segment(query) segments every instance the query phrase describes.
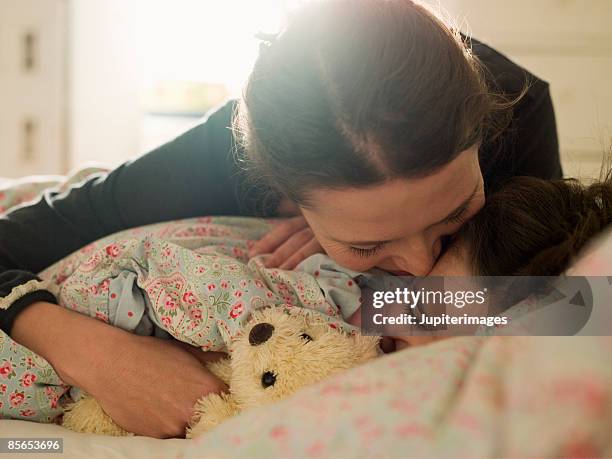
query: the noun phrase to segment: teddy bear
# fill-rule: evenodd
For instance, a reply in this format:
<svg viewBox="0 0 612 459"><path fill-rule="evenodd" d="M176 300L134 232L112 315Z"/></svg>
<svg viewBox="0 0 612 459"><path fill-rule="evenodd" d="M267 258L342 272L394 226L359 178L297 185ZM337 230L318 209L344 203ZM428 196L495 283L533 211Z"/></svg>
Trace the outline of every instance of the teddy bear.
<svg viewBox="0 0 612 459"><path fill-rule="evenodd" d="M210 371L227 384L230 392L218 394L214 393L204 396L195 403L193 416L186 433L186 438L192 438L209 430L242 411L284 399L303 387L318 382L335 373L359 365L380 354L379 337L348 333L327 322L317 313L308 314L298 308L279 306L271 306L255 310L241 332L229 344L229 357L206 364ZM65 409L62 425L74 431L117 436L133 435L113 422L93 397L86 396Z"/></svg>

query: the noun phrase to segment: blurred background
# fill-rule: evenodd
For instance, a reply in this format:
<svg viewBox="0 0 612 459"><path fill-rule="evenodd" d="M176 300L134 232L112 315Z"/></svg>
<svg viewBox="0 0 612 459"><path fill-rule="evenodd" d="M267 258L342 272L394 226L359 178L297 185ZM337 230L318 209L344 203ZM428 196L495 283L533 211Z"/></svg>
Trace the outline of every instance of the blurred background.
<svg viewBox="0 0 612 459"><path fill-rule="evenodd" d="M90 161L113 165L151 149L188 128L212 107L230 97L238 96L257 53L256 31L276 32L284 15L303 0L0 0L0 177L16 177L35 174L63 174ZM462 25L462 30L489 44L550 83L556 113L563 160L566 176L597 176L603 153L612 143L612 0L441 0L437 3Z"/></svg>

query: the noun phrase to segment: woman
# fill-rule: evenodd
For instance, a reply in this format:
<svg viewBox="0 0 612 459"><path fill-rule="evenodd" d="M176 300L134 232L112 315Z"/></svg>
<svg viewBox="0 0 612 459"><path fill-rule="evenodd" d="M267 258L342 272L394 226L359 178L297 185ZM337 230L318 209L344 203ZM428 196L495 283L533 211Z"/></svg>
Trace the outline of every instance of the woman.
<svg viewBox="0 0 612 459"><path fill-rule="evenodd" d="M353 0L307 4L279 37L264 43L241 102L232 101L208 116L204 122L160 148L62 194L47 193L39 202L16 210L0 220L0 294L3 298L1 325L16 340L47 359L66 383L79 386L93 395L122 427L138 433L158 437L181 436L195 400L204 393L224 388L199 364L206 356L156 338L134 336L59 307L33 274L91 241L126 228L154 222L207 214L231 214L277 216L299 209L302 215L290 219L255 245L253 253L272 252L269 264L288 268L322 248L339 263L359 271L376 266L396 273L427 274L442 251L445 236L451 235L483 205L485 192L510 175L533 175L548 179L561 176L554 115L547 85L487 46L456 34L428 10L407 0ZM229 128L233 124L239 135L237 144Z"/></svg>

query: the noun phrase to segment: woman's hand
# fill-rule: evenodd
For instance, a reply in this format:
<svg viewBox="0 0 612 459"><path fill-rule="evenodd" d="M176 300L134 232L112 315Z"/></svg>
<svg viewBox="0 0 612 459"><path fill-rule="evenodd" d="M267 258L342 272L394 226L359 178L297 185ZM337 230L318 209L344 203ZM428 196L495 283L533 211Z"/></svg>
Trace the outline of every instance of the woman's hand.
<svg viewBox="0 0 612 459"><path fill-rule="evenodd" d="M195 350L202 355L202 360L174 340L168 340L125 333L116 339L112 348L105 352L98 362L99 367L95 375L83 376L88 383L84 389L97 399L104 410L115 422L128 431L157 438L184 437L186 425L193 416L193 409L196 401L203 396L213 392L217 393L228 390L225 384L201 365L206 353ZM114 358L107 358L114 354Z"/></svg>
<svg viewBox="0 0 612 459"><path fill-rule="evenodd" d="M276 267L289 270L293 269L304 259L316 253L323 253L323 249L316 239L312 231L303 216L298 216L287 219L279 224L255 244L248 253L250 257L260 254L271 253L265 261L265 266L271 268Z"/></svg>
<svg viewBox="0 0 612 459"><path fill-rule="evenodd" d="M29 306L18 315L11 331L13 339L45 358L53 367L64 382L81 388L96 398L107 413L124 429L142 435L160 438L183 437L186 426L191 419L195 402L202 396L211 392L220 392L226 389L225 385L202 365L205 357L185 348L176 341L135 335L86 316L50 303L40 302Z"/></svg>

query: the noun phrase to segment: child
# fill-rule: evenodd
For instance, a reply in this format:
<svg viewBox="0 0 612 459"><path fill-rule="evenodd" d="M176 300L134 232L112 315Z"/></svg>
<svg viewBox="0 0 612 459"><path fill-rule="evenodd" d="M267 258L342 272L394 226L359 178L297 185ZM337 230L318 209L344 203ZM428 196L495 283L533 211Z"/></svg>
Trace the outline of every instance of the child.
<svg viewBox="0 0 612 459"><path fill-rule="evenodd" d="M449 248L436 265L431 275L449 275L455 273L467 275L494 276L554 276L563 273L586 244L605 229L612 221L612 171L602 180L589 185L584 185L574 179L556 180L545 180L533 177L516 177L508 181L499 191L488 197L484 208L469 222L462 229L455 239L455 243Z"/></svg>
<svg viewBox="0 0 612 459"><path fill-rule="evenodd" d="M546 180L533 177L515 177L506 182L499 190L487 198L485 206L473 219L466 223L431 271L430 276L556 276L565 272L588 242L608 228L612 222L612 170L604 178L589 185L585 185L574 179ZM403 336L396 338L396 348L432 342L437 337ZM358 313L351 317L351 323L358 323Z"/></svg>

